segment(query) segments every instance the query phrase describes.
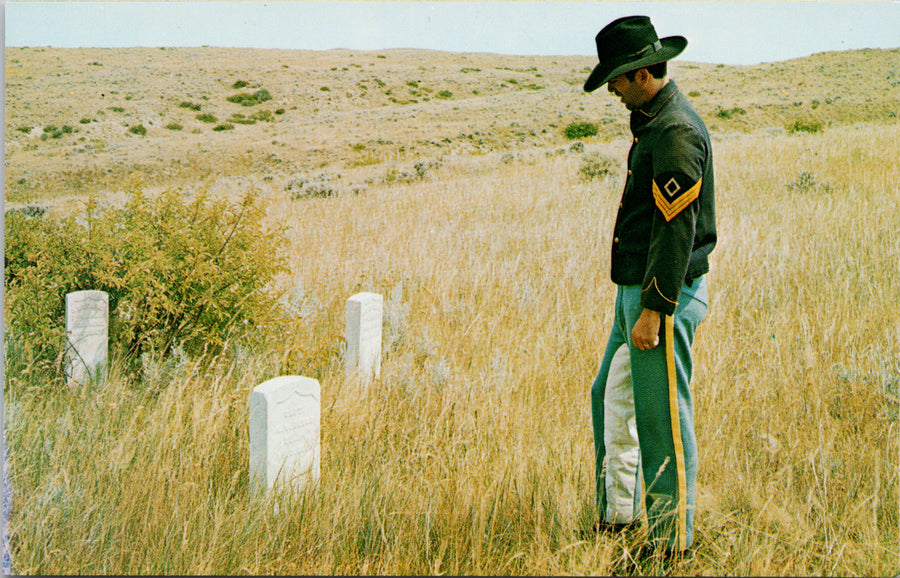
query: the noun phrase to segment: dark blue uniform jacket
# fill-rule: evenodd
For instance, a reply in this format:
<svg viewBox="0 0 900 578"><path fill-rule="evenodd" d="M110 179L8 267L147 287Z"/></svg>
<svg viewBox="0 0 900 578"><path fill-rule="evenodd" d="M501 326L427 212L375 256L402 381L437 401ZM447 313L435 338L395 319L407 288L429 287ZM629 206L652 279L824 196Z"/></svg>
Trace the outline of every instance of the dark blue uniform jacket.
<svg viewBox="0 0 900 578"><path fill-rule="evenodd" d="M642 285L642 307L670 315L674 313L683 284L690 282L709 271L708 256L716 244L713 161L709 135L703 122L673 81L669 81L653 99L631 114L631 129L634 139L628 158L628 176L615 225L611 261L611 279L618 285Z"/></svg>

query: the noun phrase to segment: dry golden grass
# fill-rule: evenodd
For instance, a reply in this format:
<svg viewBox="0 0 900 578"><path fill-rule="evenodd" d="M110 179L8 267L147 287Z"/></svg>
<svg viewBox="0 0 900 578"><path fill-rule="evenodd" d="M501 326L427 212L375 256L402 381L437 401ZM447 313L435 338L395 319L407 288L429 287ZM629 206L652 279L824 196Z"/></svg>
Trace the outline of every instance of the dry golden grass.
<svg viewBox="0 0 900 578"><path fill-rule="evenodd" d="M710 314L697 334L693 388L700 462L695 547L688 558L674 562L628 559L641 536L600 537L584 531L595 521L589 391L610 326L613 287L608 278L608 238L622 182L621 172L586 182L578 173L588 154L623 158L628 144L608 133L587 141L584 153L569 151L554 137L490 148L386 155L378 163L356 167L364 193L293 200L278 176L267 182L255 172L271 202L272 220L283 223L292 242L292 276L279 281L303 296L304 323L268 352L231 352L206 369L185 359L143 389L130 388L115 376L99 391L47 391L8 375L6 429L15 494L12 522L15 569L18 573L229 574L499 574L894 575L898 570L898 411L900 392L900 255L899 126L889 123L835 124L818 133L789 135L766 124L751 132L714 132L720 243L712 257ZM322 382L322 477L316 494L280 496L281 508L250 498L248 483L247 399L252 388L277 373L309 374ZM345 299L361 290L385 295L385 348L381 380L365 392L344 379L339 349ZM421 159L440 160L420 176L385 180L390 171L409 171ZM588 119L604 98L579 96ZM243 181L221 179L221 194L237 193ZM348 154L342 143L332 150L336 160Z"/></svg>

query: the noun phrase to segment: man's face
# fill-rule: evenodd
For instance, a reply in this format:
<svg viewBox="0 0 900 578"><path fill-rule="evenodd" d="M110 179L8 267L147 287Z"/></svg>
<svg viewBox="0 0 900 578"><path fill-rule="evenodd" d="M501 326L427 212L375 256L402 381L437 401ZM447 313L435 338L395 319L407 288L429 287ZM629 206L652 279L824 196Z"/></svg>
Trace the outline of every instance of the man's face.
<svg viewBox="0 0 900 578"><path fill-rule="evenodd" d="M629 81L624 74L611 79L608 83L608 91L618 96L625 105L628 110L634 110L640 107L644 102L644 96L642 88L637 81Z"/></svg>

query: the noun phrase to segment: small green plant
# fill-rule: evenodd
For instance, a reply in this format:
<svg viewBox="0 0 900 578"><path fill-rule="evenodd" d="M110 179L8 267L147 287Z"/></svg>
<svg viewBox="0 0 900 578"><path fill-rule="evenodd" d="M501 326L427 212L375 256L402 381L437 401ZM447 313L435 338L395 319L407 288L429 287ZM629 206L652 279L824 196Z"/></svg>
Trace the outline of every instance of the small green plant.
<svg viewBox="0 0 900 578"><path fill-rule="evenodd" d="M129 128L129 133L137 135L142 136L146 135L146 128L142 124L138 124Z"/></svg>
<svg viewBox="0 0 900 578"><path fill-rule="evenodd" d="M585 156L579 169L579 173L581 177L588 181L611 174L615 170L617 163L614 159L594 153Z"/></svg>
<svg viewBox="0 0 900 578"><path fill-rule="evenodd" d="M96 120L91 118L85 117L84 117L80 119L79 123L82 124L89 124L93 122L96 122Z"/></svg>
<svg viewBox="0 0 900 578"><path fill-rule="evenodd" d="M240 89L245 87L249 85L249 81L239 80L234 83L230 86L234 89Z"/></svg>
<svg viewBox="0 0 900 578"><path fill-rule="evenodd" d="M441 90L437 95L438 98L444 99L448 99L452 98L453 94L451 91L445 90Z"/></svg>
<svg viewBox="0 0 900 578"><path fill-rule="evenodd" d="M196 115L196 119L206 123L214 123L219 120L213 115L209 113L202 113L204 114Z"/></svg>
<svg viewBox="0 0 900 578"><path fill-rule="evenodd" d="M320 175L317 179L312 180L305 178L293 178L285 185L285 191L290 192L292 200L297 200L305 198L327 198L338 194L338 190L330 183L324 179L324 175Z"/></svg>
<svg viewBox="0 0 900 578"><path fill-rule="evenodd" d="M735 107L730 109L726 109L719 107L715 114L716 117L722 119L730 119L736 115L745 115L746 111L739 107Z"/></svg>
<svg viewBox="0 0 900 578"><path fill-rule="evenodd" d="M31 126L21 126L16 129L16 130L23 133L27 133L26 134L31 132L32 128Z"/></svg>
<svg viewBox="0 0 900 578"><path fill-rule="evenodd" d="M803 132L810 133L818 133L822 128L821 122L798 119L788 126L787 129L789 133Z"/></svg>
<svg viewBox="0 0 900 578"><path fill-rule="evenodd" d="M598 127L596 124L588 122L572 122L564 130L564 134L567 139L572 140L580 139L596 135L598 132Z"/></svg>
<svg viewBox="0 0 900 578"><path fill-rule="evenodd" d="M178 105L182 108L184 108L199 112L202 109L200 104L193 103L189 101L183 101Z"/></svg>
<svg viewBox="0 0 900 578"><path fill-rule="evenodd" d="M229 102L239 104L243 106L254 106L263 102L269 101L273 98L267 89L261 89L253 93L240 93L225 98Z"/></svg>
<svg viewBox="0 0 900 578"><path fill-rule="evenodd" d="M182 130L183 126L177 123L172 122L172 123L167 124L165 127L166 129L175 131Z"/></svg>
<svg viewBox="0 0 900 578"><path fill-rule="evenodd" d="M801 171L794 182L786 184L785 186L788 191L799 192L807 192L811 191L826 192L831 190L830 184L817 182L813 173L809 171Z"/></svg>
<svg viewBox="0 0 900 578"><path fill-rule="evenodd" d="M71 134L75 130L71 127L65 124L61 129L52 124L44 126L41 140L46 140L49 138L58 139L67 134Z"/></svg>
<svg viewBox="0 0 900 578"><path fill-rule="evenodd" d="M235 128L233 124L229 123L225 123L217 125L212 129L215 131L221 131L232 130Z"/></svg>
<svg viewBox="0 0 900 578"><path fill-rule="evenodd" d="M120 113L124 112L126 110L122 107L114 106L109 107L109 110Z"/></svg>
<svg viewBox="0 0 900 578"><path fill-rule="evenodd" d="M252 125L256 123L256 120L252 118L248 118L244 115L239 113L234 113L229 120L229 122L246 125Z"/></svg>

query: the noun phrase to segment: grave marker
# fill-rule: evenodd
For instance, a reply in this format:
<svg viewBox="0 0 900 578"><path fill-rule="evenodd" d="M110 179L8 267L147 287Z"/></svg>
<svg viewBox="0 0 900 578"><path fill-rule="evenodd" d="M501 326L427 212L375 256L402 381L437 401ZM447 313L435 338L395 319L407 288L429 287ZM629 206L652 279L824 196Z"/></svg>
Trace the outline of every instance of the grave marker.
<svg viewBox="0 0 900 578"><path fill-rule="evenodd" d="M309 484L316 485L320 475L320 450L321 390L319 382L315 379L297 376L284 376L271 379L256 387L251 393L249 401L250 485L254 491L268 490L277 485L289 484L298 492Z"/></svg>
<svg viewBox="0 0 900 578"><path fill-rule="evenodd" d="M353 296L346 302L346 333L345 372L348 377L357 377L366 383L373 377L380 378L382 341L383 313L383 297L379 294L362 292Z"/></svg>
<svg viewBox="0 0 900 578"><path fill-rule="evenodd" d="M66 373L69 383L82 384L89 381L97 383L104 381L107 366L108 344L108 294L102 291L85 290L66 294L65 309L67 338L66 347Z"/></svg>

